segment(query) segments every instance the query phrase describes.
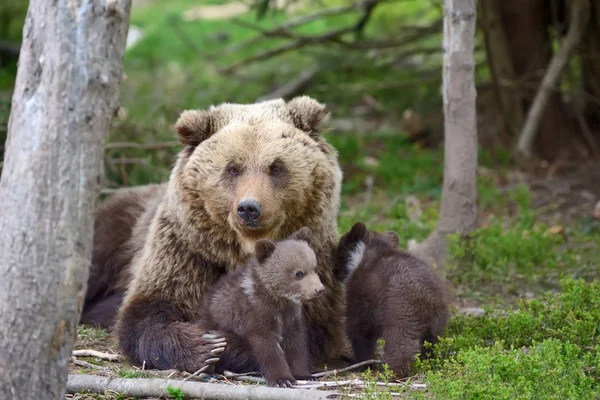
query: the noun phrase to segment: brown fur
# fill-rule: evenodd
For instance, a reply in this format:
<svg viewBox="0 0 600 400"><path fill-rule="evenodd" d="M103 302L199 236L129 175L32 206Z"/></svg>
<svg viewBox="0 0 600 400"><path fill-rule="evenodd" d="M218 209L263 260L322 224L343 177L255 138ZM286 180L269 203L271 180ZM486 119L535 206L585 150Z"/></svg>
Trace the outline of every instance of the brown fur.
<svg viewBox="0 0 600 400"><path fill-rule="evenodd" d="M317 362L338 355L343 337L343 296L341 286L333 271L333 255L337 241L336 222L342 176L335 151L319 134L318 125L326 116L325 107L306 96L289 101L277 100L248 105L225 104L202 111L185 111L175 127L185 148L180 154L167 184L141 190L137 195L125 193L108 201L97 215L96 224L103 227L96 231L90 290L85 307L102 311L98 305L106 302L110 293L124 296L115 328L123 352L139 365L145 361L148 368L194 370L202 368L221 345L207 329L193 320L196 312L202 307L206 294L223 273L247 261L259 239L281 240L306 225L312 232L311 245L317 256L320 277L327 290L325 295L304 306L310 341L310 355ZM239 202L248 199L260 203L262 214L247 224L238 214ZM112 320L96 313L93 323ZM230 345L234 340L225 335Z"/></svg>
<svg viewBox="0 0 600 400"><path fill-rule="evenodd" d="M417 354L425 357L424 340L434 344L443 333L450 317L448 292L444 282L429 265L420 259L399 249L399 238L395 232L376 233L367 230L364 224L356 223L350 231L342 236L338 247L337 262L347 266L346 297L347 332L351 342L357 362L373 358L377 340L382 337L385 341L384 352L384 360L397 375L401 377L411 374L414 358Z"/></svg>
<svg viewBox="0 0 600 400"><path fill-rule="evenodd" d="M227 346L216 366L216 372L220 373L224 370L235 372L247 372L260 369L271 386L290 386L297 379L310 379L308 351L308 339L302 316L302 304L322 295L324 288L317 274L317 261L314 253L307 244L309 229L303 228L286 240L274 242L262 239L256 243L256 256L245 265L228 274L217 283L205 303L200 319L207 328L226 332L238 338L239 347Z"/></svg>

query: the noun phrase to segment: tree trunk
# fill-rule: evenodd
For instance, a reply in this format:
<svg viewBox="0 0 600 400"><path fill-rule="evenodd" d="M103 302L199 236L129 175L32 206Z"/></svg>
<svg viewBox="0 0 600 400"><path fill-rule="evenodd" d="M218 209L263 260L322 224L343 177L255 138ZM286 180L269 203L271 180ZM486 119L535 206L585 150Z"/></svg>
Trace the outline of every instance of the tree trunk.
<svg viewBox="0 0 600 400"><path fill-rule="evenodd" d="M501 105L505 131L503 142L512 146L512 143L522 129L524 118L524 114L522 106L522 98L514 69L510 47L500 17L500 6L496 0L479 0L479 11L480 19L485 35L486 51L494 82L495 90Z"/></svg>
<svg viewBox="0 0 600 400"><path fill-rule="evenodd" d="M445 151L443 189L439 220L435 230L424 242L416 246L412 251L438 264L442 263L446 257L446 236L451 233L465 234L473 228L477 218L476 194L477 146L476 108L476 92L474 80L475 61L474 56L474 40L476 24L476 0L444 0L444 34L443 87Z"/></svg>
<svg viewBox="0 0 600 400"><path fill-rule="evenodd" d="M589 5L588 0L572 0L571 15L568 33L561 47L554 55L547 69L535 98L529 110L526 121L516 147L517 152L526 157L531 156L532 145L544 114L544 111L553 94L553 90L558 86L559 78L579 43L589 17Z"/></svg>
<svg viewBox="0 0 600 400"><path fill-rule="evenodd" d="M532 103L545 71L552 57L552 51L549 28L552 23L549 0L506 0L499 1L500 5L502 21L510 46L514 68L521 88L521 92L525 97L522 104L525 110L528 110ZM542 117L534 145L534 152L543 159L554 160L568 142L567 122L559 92L554 91L551 95Z"/></svg>
<svg viewBox="0 0 600 400"><path fill-rule="evenodd" d="M582 38L581 53L581 72L583 80L583 89L587 95L583 101L585 105L585 115L589 121L589 125L597 127L600 126L600 32L600 3L596 0L590 0L590 22ZM596 137L600 136L600 129L596 129ZM597 101L590 101L590 97L596 100Z"/></svg>
<svg viewBox="0 0 600 400"><path fill-rule="evenodd" d="M65 399L68 360L76 334L85 291L92 246L94 205L99 192L102 154L111 119L117 107L131 0L59 0L55 1L31 0L24 28L17 76L8 128L4 166L0 182L0 355L0 399Z"/></svg>

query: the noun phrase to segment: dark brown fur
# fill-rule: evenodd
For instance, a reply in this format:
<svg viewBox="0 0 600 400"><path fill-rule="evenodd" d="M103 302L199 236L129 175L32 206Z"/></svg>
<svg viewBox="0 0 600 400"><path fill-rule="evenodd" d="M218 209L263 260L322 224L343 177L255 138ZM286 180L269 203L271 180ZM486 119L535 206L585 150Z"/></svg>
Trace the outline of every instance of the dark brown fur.
<svg viewBox="0 0 600 400"><path fill-rule="evenodd" d="M229 351L241 345L227 333L211 331L194 319L209 290L222 275L247 262L259 239L281 240L306 225L312 232L310 245L318 257L320 279L326 288L326 294L303 306L309 338L309 354L316 363L339 355L343 341L343 291L333 271L333 257L337 242L337 216L341 178L336 151L321 137L317 124L326 117L325 107L310 98L302 97L286 102L279 100L249 105L225 104L204 111L192 110L183 113L175 126L184 147L180 153L168 183L116 194L101 206L96 216L93 259L85 304L84 322L109 326L113 324L115 306L123 298L114 327L122 352L138 365L145 363L147 368L169 369L174 368L194 372L219 358L214 355L223 349L225 337ZM262 203L262 215L256 226L247 226L235 215L239 202L250 198Z"/></svg>
<svg viewBox="0 0 600 400"><path fill-rule="evenodd" d="M429 265L420 259L399 249L399 238L395 232L376 233L367 230L364 224L357 222L349 232L342 236L338 249L337 262L347 266L346 297L347 332L351 342L357 363L374 357L377 339L384 338L384 360L397 375L402 377L411 373L415 355L425 356L424 340L434 344L443 333L450 317L448 292L444 282Z"/></svg>
<svg viewBox="0 0 600 400"><path fill-rule="evenodd" d="M245 265L228 274L219 281L205 303L200 319L206 328L227 332L236 338L237 346L228 345L216 366L216 372L220 373L224 370L238 372L261 371L271 386L290 386L297 379L311 379L309 369L308 338L302 315L302 304L321 295L325 289L318 277L316 256L307 243L309 229L303 228L286 240L278 242L259 240L256 245L256 256Z"/></svg>

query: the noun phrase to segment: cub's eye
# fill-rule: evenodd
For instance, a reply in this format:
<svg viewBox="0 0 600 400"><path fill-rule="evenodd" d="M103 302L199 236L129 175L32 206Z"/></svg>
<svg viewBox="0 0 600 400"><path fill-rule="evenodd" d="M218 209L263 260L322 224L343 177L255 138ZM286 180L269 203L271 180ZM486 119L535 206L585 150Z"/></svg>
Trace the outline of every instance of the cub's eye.
<svg viewBox="0 0 600 400"><path fill-rule="evenodd" d="M231 175L235 176L239 175L239 168L237 166L233 165L229 165L228 167L228 171Z"/></svg>
<svg viewBox="0 0 600 400"><path fill-rule="evenodd" d="M295 274L296 278L300 279L301 278L305 275L304 274L303 272L298 270Z"/></svg>
<svg viewBox="0 0 600 400"><path fill-rule="evenodd" d="M270 167L270 173L274 175L280 173L282 169L282 166L278 163L273 163Z"/></svg>

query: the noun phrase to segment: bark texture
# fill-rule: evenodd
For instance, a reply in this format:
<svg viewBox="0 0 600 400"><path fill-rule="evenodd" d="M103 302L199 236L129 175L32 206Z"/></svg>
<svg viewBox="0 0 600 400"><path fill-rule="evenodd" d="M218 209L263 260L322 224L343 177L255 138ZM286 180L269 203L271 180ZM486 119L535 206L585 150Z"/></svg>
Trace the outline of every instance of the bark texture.
<svg viewBox="0 0 600 400"><path fill-rule="evenodd" d="M0 185L0 338L0 399L65 399L68 360L72 347L82 306L92 249L93 211L99 191L102 154L111 119L117 107L131 3L127 0L59 0L55 1L31 0L25 24L6 144L6 154Z"/></svg>
<svg viewBox="0 0 600 400"><path fill-rule="evenodd" d="M438 264L446 258L446 246L445 237L451 233L465 234L473 228L477 219L476 196L477 145L476 108L476 92L474 80L475 61L474 56L474 40L476 25L476 9L475 0L444 0L444 37L443 88L445 152L443 187L439 220L435 230L424 242L411 249L415 253Z"/></svg>

